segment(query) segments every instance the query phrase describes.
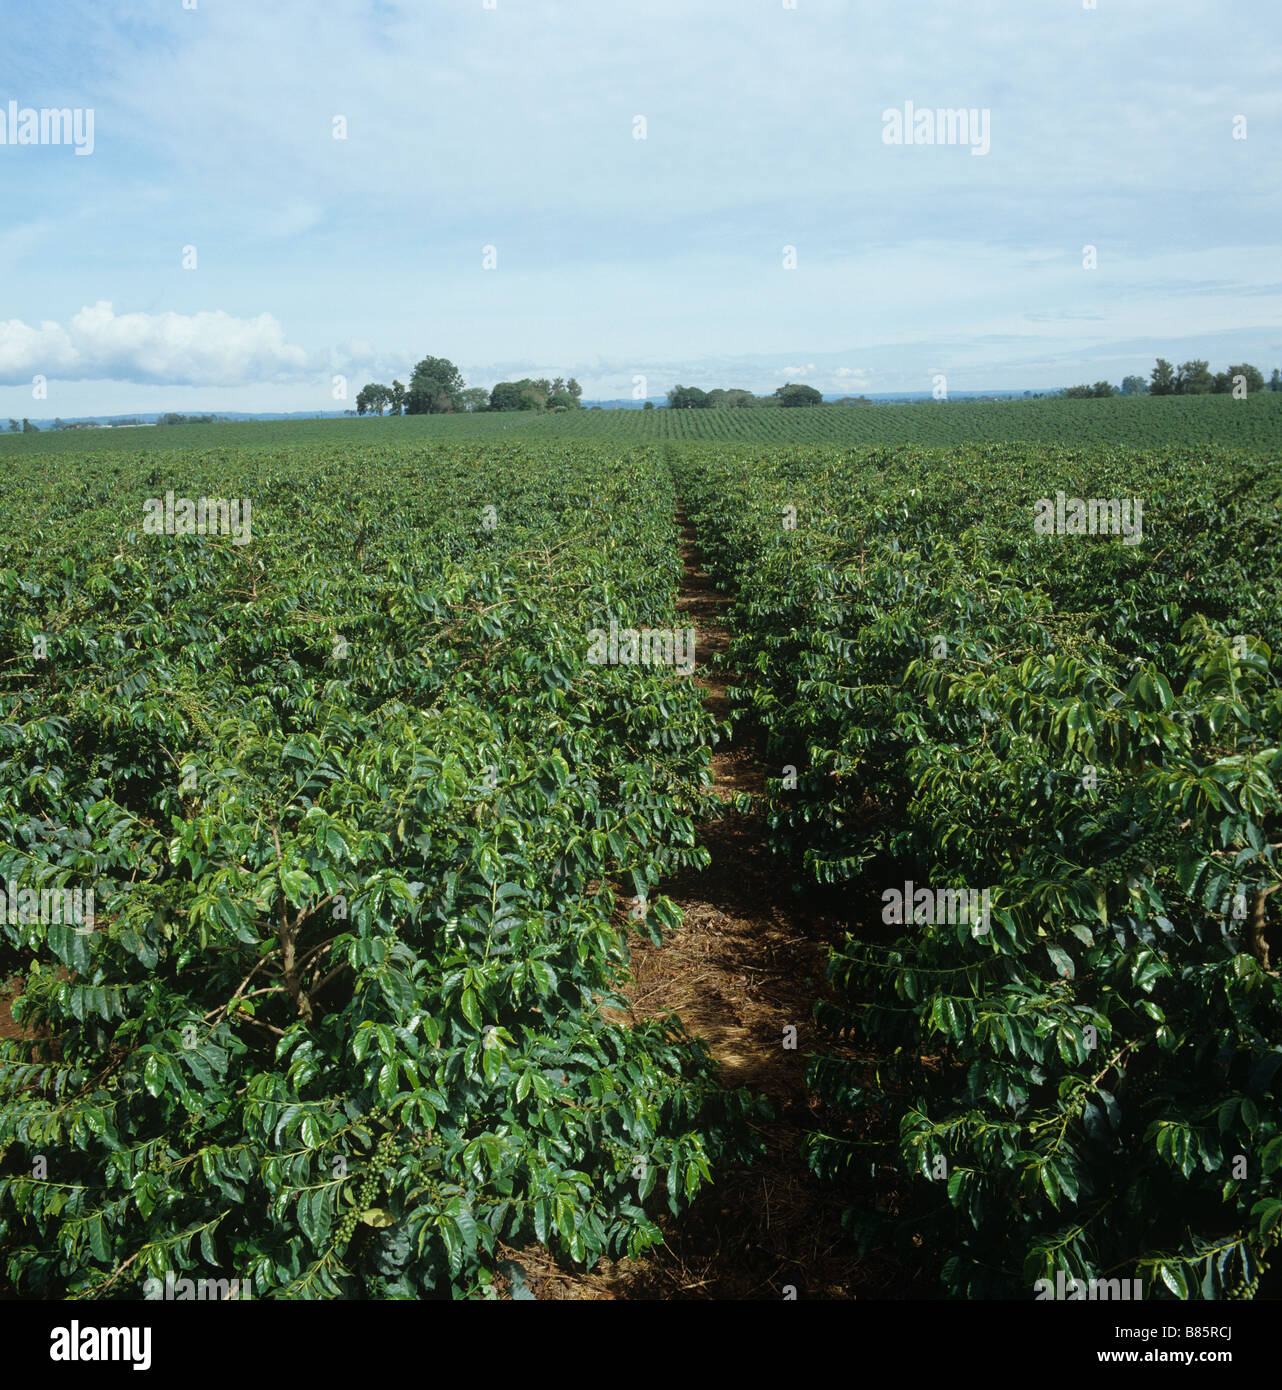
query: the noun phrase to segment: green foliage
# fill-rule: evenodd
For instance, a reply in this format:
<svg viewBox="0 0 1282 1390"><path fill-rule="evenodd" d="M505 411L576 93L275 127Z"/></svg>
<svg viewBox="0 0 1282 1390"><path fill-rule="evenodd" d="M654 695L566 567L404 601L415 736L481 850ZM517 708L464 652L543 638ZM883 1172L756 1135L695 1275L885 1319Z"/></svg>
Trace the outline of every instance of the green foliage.
<svg viewBox="0 0 1282 1390"><path fill-rule="evenodd" d="M671 625L679 575L672 478L646 451L499 444L432 451L406 441L394 446L87 454L13 457L0 478L0 884L94 889L94 929L0 917L0 962L25 978L14 1013L30 1035L0 1044L0 1250L11 1287L36 1297L136 1297L146 1277L249 1278L258 1297L472 1297L492 1288L507 1248L538 1241L567 1261L640 1253L658 1239L657 1209L687 1204L721 1158L747 1159L752 1101L719 1088L708 1053L671 1018L625 1026L616 1012L633 929L657 941L679 912L655 887L661 876L707 862L694 837L718 730L694 686L666 668L590 666L587 632L603 623ZM143 501L173 488L179 495L252 498L253 541L143 534ZM634 923L619 900L636 898L649 909Z"/></svg>
<svg viewBox="0 0 1282 1390"><path fill-rule="evenodd" d="M857 410L835 402L801 410L762 405L672 410L467 411L463 409L393 421L332 419L228 422L208 427L187 425L179 432L147 431L148 448L264 448L282 450L306 446L367 449L380 440L397 448L413 440L427 448L437 442L527 439L559 447L562 441L600 442L611 447L704 441L726 445L898 446L945 447L964 444L1019 442L1072 447L1177 448L1214 444L1241 452L1275 455L1282 432L1282 393L1265 389L1239 401L1230 395L1169 396L1131 395L1089 400L1041 399L868 404ZM131 431L110 429L22 435L0 434L0 459L25 453L137 451L139 437Z"/></svg>
<svg viewBox="0 0 1282 1390"><path fill-rule="evenodd" d="M405 397L405 410L408 415L419 415L454 412L462 409L462 395L465 383L457 367L448 359L426 356L415 365Z"/></svg>
<svg viewBox="0 0 1282 1390"><path fill-rule="evenodd" d="M1217 453L1035 450L1006 446L922 452L691 453L684 467L687 500L714 578L737 589L728 666L742 674L733 698L766 737L769 764L796 768L796 786L776 776L764 806L773 846L802 883L842 885L849 896L850 938L831 958L832 997L816 1014L838 1046L812 1059L811 1082L842 1122L813 1137L814 1170L835 1178L871 1161L917 1185L897 1224L875 1211L851 1210L850 1227L865 1240L920 1241L940 1253L944 1286L954 1295L1029 1297L1038 1278L1140 1277L1146 1297L1226 1297L1251 1293L1282 1227L1282 987L1276 967L1282 858L1282 485L1278 467ZM1070 496L1143 498L1143 540L1036 533L1035 502L1062 489ZM905 883L992 891L989 930L931 915L902 927L883 909L884 891ZM850 1062L849 1039L879 1059L874 1067Z"/></svg>
<svg viewBox="0 0 1282 1390"><path fill-rule="evenodd" d="M532 392L523 389L532 385L528 380L524 382L499 382L492 388L489 399L489 408L494 411L532 410L538 408L538 402Z"/></svg>
<svg viewBox="0 0 1282 1390"><path fill-rule="evenodd" d="M754 406L757 402L752 392L739 388L722 389L717 388L707 392L707 406L712 409L725 408L742 408ZM653 402L646 401L646 408L653 408Z"/></svg>
<svg viewBox="0 0 1282 1390"><path fill-rule="evenodd" d="M815 388L797 383L792 383L779 388L774 393L778 398L781 405L785 407L810 407L823 405L822 393Z"/></svg>
<svg viewBox="0 0 1282 1390"><path fill-rule="evenodd" d="M580 405L581 388L574 378L564 381L560 376L553 380L524 378L519 381L497 383L489 394L489 408L494 411L533 411L578 409Z"/></svg>
<svg viewBox="0 0 1282 1390"><path fill-rule="evenodd" d="M393 389L379 383L368 383L357 393L356 404L358 416L370 413L380 416L393 404ZM401 390L402 404L404 396L404 387ZM163 418L158 424L169 423Z"/></svg>
<svg viewBox="0 0 1282 1390"><path fill-rule="evenodd" d="M1165 359L1158 358L1150 378L1150 393L1155 396L1168 396L1176 393L1176 376L1175 371L1171 363Z"/></svg>
<svg viewBox="0 0 1282 1390"><path fill-rule="evenodd" d="M1193 395L1209 393L1214 389L1214 379L1206 360L1191 360L1180 364L1176 375L1175 388L1177 394L1188 394Z"/></svg>
<svg viewBox="0 0 1282 1390"><path fill-rule="evenodd" d="M1122 393L1108 381L1099 381L1092 385L1082 385L1066 388L1060 393L1063 398L1071 399L1108 398ZM1133 382L1139 378L1128 378L1127 380ZM1124 394L1134 394L1133 390Z"/></svg>
<svg viewBox="0 0 1282 1390"><path fill-rule="evenodd" d="M1239 386L1245 393L1265 390L1265 381L1262 373L1257 368L1250 364L1243 363L1229 366L1226 371L1215 374L1213 390L1219 394L1229 393Z"/></svg>

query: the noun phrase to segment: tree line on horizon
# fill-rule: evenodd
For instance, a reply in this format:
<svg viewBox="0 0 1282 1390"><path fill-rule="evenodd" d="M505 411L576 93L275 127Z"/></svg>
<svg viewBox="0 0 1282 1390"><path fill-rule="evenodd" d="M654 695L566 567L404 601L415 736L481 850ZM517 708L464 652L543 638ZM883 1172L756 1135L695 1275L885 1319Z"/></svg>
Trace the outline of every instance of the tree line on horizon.
<svg viewBox="0 0 1282 1390"><path fill-rule="evenodd" d="M448 359L428 356L415 365L408 386L395 379L390 387L380 383L367 383L356 396L357 415L407 415L460 412L509 411L557 411L581 408L582 386L572 377L540 378L498 383L491 389L467 386L457 366Z"/></svg>
<svg viewBox="0 0 1282 1390"><path fill-rule="evenodd" d="M582 388L575 378L540 378L496 383L491 389L467 386L457 366L447 359L427 356L415 366L408 386L395 379L390 387L381 383L367 383L356 396L356 415L403 415L456 412L573 410L582 408ZM758 396L746 389L704 389L677 385L667 393L668 408L710 408L756 406L794 407L824 404L822 393L813 387L795 383L778 388L772 395ZM843 405L872 404L865 396L843 398L833 404ZM644 409L654 409L653 401L645 401Z"/></svg>
<svg viewBox="0 0 1282 1390"><path fill-rule="evenodd" d="M1230 365L1224 372L1212 373L1207 360L1189 360L1175 367L1168 360L1159 357L1148 381L1137 375L1124 376L1120 389L1105 381L1065 388L1059 394L1066 398L1094 398L1121 395L1158 395L1231 394L1239 377L1247 393L1265 390L1282 391L1282 373L1275 367L1267 384L1261 370L1250 364Z"/></svg>
<svg viewBox="0 0 1282 1390"><path fill-rule="evenodd" d="M356 414L392 415L498 411L555 411L581 409L582 388L573 377L499 382L489 389L467 386L458 368L449 359L427 356L414 366L408 386L395 379L390 387L380 383L367 383L356 396ZM1250 364L1231 365L1224 371L1212 374L1208 360L1194 359L1176 366L1159 357L1148 381L1138 375L1126 375L1118 387L1107 381L1067 387L1049 394L1065 398L1102 398L1111 396L1230 394L1240 378L1247 392L1282 391L1282 373L1275 367L1267 384L1261 370ZM742 388L702 388L677 384L666 393L669 409L707 409L757 407L809 407L827 404L849 406L874 404L865 396L844 397L827 403L817 388L793 382L763 396ZM1025 392L1024 398L1039 398L1048 393ZM654 409L653 402L646 400L643 409Z"/></svg>
<svg viewBox="0 0 1282 1390"><path fill-rule="evenodd" d="M762 406L808 407L824 403L822 393L815 388L797 383L792 383L776 389L773 395L759 396L745 389L734 388L705 391L700 388L677 385L667 393L668 407L673 409L704 408L732 408ZM844 398L853 402L855 398Z"/></svg>

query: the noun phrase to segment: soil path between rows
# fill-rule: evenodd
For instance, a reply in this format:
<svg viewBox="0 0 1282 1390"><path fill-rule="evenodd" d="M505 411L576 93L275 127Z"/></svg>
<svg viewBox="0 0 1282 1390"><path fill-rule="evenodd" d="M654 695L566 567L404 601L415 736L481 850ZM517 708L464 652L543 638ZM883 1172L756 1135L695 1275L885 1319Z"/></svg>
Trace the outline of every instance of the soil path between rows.
<svg viewBox="0 0 1282 1390"><path fill-rule="evenodd" d="M680 1219L661 1218L666 1243L639 1259L604 1263L587 1276L548 1264L529 1272L538 1299L781 1299L790 1284L799 1298L846 1299L871 1292L867 1264L858 1269L840 1231L844 1197L822 1187L806 1168L805 1137L816 1121L805 1081L806 1053L816 1045L811 1013L824 976L821 943L835 933L828 921L808 914L770 858L759 816L737 812L727 803L723 815L700 826L700 841L712 854L709 868L685 873L660 886L682 909L683 925L656 946L634 938L629 999L631 1021L674 1011L689 1032L707 1041L726 1087L746 1087L770 1101L774 1117L759 1127L765 1150L751 1167L723 1169ZM729 640L725 614L732 597L719 592L700 562L695 530L679 512L684 579L677 605L679 622L696 629L696 680L707 689L706 704L721 722L730 720L727 673L710 665L713 654L724 654ZM750 743L739 735L713 748L714 793L721 802L764 790L763 771ZM797 1027L798 1045L793 1051L783 1047L785 1026Z"/></svg>

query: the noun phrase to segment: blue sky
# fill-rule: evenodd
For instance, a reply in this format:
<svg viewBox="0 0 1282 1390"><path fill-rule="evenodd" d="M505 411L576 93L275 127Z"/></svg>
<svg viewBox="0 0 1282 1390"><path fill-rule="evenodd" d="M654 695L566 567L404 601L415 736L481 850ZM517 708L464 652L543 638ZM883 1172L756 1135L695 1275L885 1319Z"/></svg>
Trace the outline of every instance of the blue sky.
<svg viewBox="0 0 1282 1390"><path fill-rule="evenodd" d="M453 358L471 385L528 374L577 375L587 397L630 396L637 375L654 396L676 383L768 390L797 379L829 392L928 390L937 371L953 390L1050 387L1150 370L1154 356L1282 364L1282 43L1273 0L1219 7L1177 0L920 0L910 5L834 0L512 0L306 0L59 4L8 25L0 65L0 107L93 109L93 154L47 144L0 144L0 416L50 417L135 410L327 410L345 407L364 381L402 379L425 353ZM884 113L906 104L988 112L990 146L886 144ZM349 378L349 400L333 399L334 374ZM47 378L47 400L32 399L34 376Z"/></svg>

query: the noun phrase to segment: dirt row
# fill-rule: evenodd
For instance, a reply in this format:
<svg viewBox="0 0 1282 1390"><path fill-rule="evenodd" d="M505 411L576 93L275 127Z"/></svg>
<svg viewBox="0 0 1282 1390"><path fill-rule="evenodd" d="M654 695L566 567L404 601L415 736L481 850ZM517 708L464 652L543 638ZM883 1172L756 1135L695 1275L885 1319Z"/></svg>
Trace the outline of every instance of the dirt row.
<svg viewBox="0 0 1282 1390"><path fill-rule="evenodd" d="M626 991L633 1021L673 1010L691 1033L706 1039L727 1087L746 1087L770 1100L774 1117L759 1127L765 1151L749 1168L723 1170L680 1219L662 1218L665 1244L636 1261L605 1262L586 1275L555 1264L545 1252L527 1251L531 1289L539 1299L777 1299L792 1285L798 1298L843 1300L904 1295L903 1275L882 1257L859 1259L842 1233L841 1216L852 1195L818 1184L807 1168L804 1139L820 1118L805 1083L806 1055L816 1044L811 1010L823 986L823 945L838 938L841 927L830 911L796 896L771 859L758 815L738 813L726 805L723 815L702 825L699 838L711 855L711 865L661 885L682 910L683 924L657 947L641 941L633 947L633 980ZM706 706L723 722L731 716L726 673L709 663L727 649L729 595L718 592L700 562L695 529L679 514L684 577L677 610L696 631L697 679L707 689ZM714 792L721 802L764 790L762 767L750 740L738 735L713 749ZM797 1028L798 1044L792 1051L783 1046L785 1026Z"/></svg>

